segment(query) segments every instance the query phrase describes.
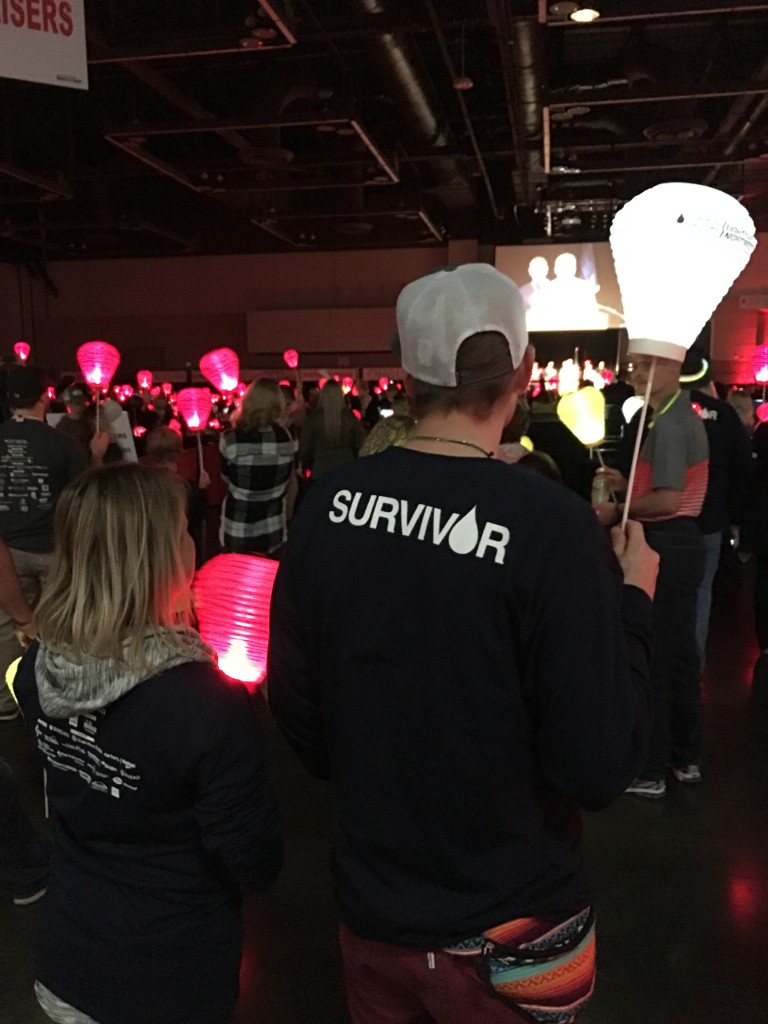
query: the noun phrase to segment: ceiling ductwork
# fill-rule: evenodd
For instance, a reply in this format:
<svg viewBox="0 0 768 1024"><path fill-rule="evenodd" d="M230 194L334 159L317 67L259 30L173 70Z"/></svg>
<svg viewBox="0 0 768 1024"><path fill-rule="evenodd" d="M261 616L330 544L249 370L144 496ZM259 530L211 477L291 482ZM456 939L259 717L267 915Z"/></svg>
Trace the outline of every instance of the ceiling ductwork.
<svg viewBox="0 0 768 1024"><path fill-rule="evenodd" d="M399 112L405 117L413 132L420 142L435 148L447 147L451 141L445 127L436 111L437 105L432 88L425 74L419 67L419 59L410 40L403 36L384 31L374 36L369 43L370 51L382 76L386 79L389 91ZM469 206L472 202L472 193L460 164L455 158L438 158L431 163L436 180L434 191L448 207ZM350 0L357 10L372 17L386 15L388 5L378 0Z"/></svg>

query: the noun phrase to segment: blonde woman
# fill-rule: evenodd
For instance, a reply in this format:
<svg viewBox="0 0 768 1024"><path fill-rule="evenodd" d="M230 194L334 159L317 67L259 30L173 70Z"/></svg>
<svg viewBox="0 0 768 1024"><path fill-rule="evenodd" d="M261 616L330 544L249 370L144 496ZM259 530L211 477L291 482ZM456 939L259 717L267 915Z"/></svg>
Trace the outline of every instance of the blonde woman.
<svg viewBox="0 0 768 1024"><path fill-rule="evenodd" d="M285 401L282 391L273 380L261 380L250 385L243 398L241 406L233 420L234 429L222 435L220 442L222 474L228 489L222 516L221 540L224 551L278 556L286 539L287 527L297 490L295 467L296 443L289 431L278 422L285 411Z"/></svg>
<svg viewBox="0 0 768 1024"><path fill-rule="evenodd" d="M212 652L190 626L190 588L195 555L185 522L183 489L171 475L137 465L121 464L86 473L63 492L56 513L54 562L37 610L40 638L25 655L16 678L16 695L29 728L33 729L46 766L49 802L55 827L53 860L41 927L36 994L45 1014L59 1024L230 1024L237 997L241 939L238 885L262 889L275 881L282 855L276 803L264 769L262 738L247 690L222 678Z"/></svg>
<svg viewBox="0 0 768 1024"><path fill-rule="evenodd" d="M365 439L365 431L348 408L339 382L329 379L321 390L317 406L307 417L302 431L299 453L300 461L305 470L309 470L312 479L316 479L331 469L349 462L358 455Z"/></svg>

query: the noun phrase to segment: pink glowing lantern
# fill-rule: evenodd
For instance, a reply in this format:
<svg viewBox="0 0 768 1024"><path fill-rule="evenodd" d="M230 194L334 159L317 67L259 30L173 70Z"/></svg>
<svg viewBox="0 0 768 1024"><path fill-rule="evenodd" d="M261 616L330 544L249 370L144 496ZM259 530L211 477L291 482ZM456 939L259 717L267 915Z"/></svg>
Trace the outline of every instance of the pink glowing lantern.
<svg viewBox="0 0 768 1024"><path fill-rule="evenodd" d="M181 436L182 430L181 425L178 419L173 418L169 421L168 426L169 428Z"/></svg>
<svg viewBox="0 0 768 1024"><path fill-rule="evenodd" d="M696 402L692 402L691 407L696 414L701 418L703 414L703 409L701 405Z"/></svg>
<svg viewBox="0 0 768 1024"><path fill-rule="evenodd" d="M757 406L756 413L757 418L762 423L768 422L768 402L764 402Z"/></svg>
<svg viewBox="0 0 768 1024"><path fill-rule="evenodd" d="M77 350L77 359L81 370L87 382L96 391L96 432L99 432L100 405L98 398L98 391L108 389L115 372L120 361L120 355L117 349L109 343L99 340L83 343Z"/></svg>
<svg viewBox="0 0 768 1024"><path fill-rule="evenodd" d="M283 358L286 365L293 370L297 369L299 362L299 354L297 350L293 349L286 349L283 354Z"/></svg>
<svg viewBox="0 0 768 1024"><path fill-rule="evenodd" d="M135 438L141 438L146 435L147 431L146 427L142 425L139 425L134 428L133 433Z"/></svg>
<svg viewBox="0 0 768 1024"><path fill-rule="evenodd" d="M121 397L123 401L125 401L130 398L134 396L134 391L133 387L129 384L124 384L121 389Z"/></svg>
<svg viewBox="0 0 768 1024"><path fill-rule="evenodd" d="M53 402L56 398L56 393L54 387L50 386L47 389L48 398Z"/></svg>
<svg viewBox="0 0 768 1024"><path fill-rule="evenodd" d="M153 380L153 373L149 370L138 370L136 377L138 386L141 390L148 391L152 388Z"/></svg>
<svg viewBox="0 0 768 1024"><path fill-rule="evenodd" d="M256 686L265 680L269 639L269 608L278 563L273 560L246 554L222 554L208 561L196 575L194 589L200 633L205 641L217 652L220 670L230 679Z"/></svg>
<svg viewBox="0 0 768 1024"><path fill-rule="evenodd" d="M764 385L768 384L768 343L759 345L756 347L752 356L752 369L755 381L760 384Z"/></svg>
<svg viewBox="0 0 768 1024"><path fill-rule="evenodd" d="M160 388L162 393L166 398L170 398L173 392L173 384L167 381L162 383Z"/></svg>
<svg viewBox="0 0 768 1024"><path fill-rule="evenodd" d="M354 386L354 379L349 376L345 376L341 382L342 389L345 394L350 394Z"/></svg>
<svg viewBox="0 0 768 1024"><path fill-rule="evenodd" d="M389 386L389 378L385 377L381 377L378 381L378 387L383 391L388 390Z"/></svg>
<svg viewBox="0 0 768 1024"><path fill-rule="evenodd" d="M353 414L358 420L362 420L362 414L360 410L356 409L352 409Z"/></svg>
<svg viewBox="0 0 768 1024"><path fill-rule="evenodd" d="M221 430L221 421L217 418L213 418L208 422L209 429L214 430Z"/></svg>
<svg viewBox="0 0 768 1024"><path fill-rule="evenodd" d="M245 382L239 382L235 390L235 393L238 398L242 398L245 394L247 390L248 386Z"/></svg>
<svg viewBox="0 0 768 1024"><path fill-rule="evenodd" d="M374 392L374 395L379 396L381 396L382 392L382 391L381 387L377 386L373 388Z"/></svg>
<svg viewBox="0 0 768 1024"><path fill-rule="evenodd" d="M287 379L281 379L278 383L279 388L280 387L286 387L291 388L292 386L292 382Z"/></svg>
<svg viewBox="0 0 768 1024"><path fill-rule="evenodd" d="M151 387L150 394L153 398L159 397L162 393L162 388L158 385Z"/></svg>
<svg viewBox="0 0 768 1024"><path fill-rule="evenodd" d="M329 379L328 377L320 377L318 380L317 385L320 390L325 386Z"/></svg>
<svg viewBox="0 0 768 1024"><path fill-rule="evenodd" d="M24 341L18 341L13 348L14 353L21 362L25 363L29 357L31 350L30 345Z"/></svg>
<svg viewBox="0 0 768 1024"><path fill-rule="evenodd" d="M120 361L120 355L117 349L107 342L97 340L83 343L77 350L77 359L81 370L87 382L91 387L99 389L108 388Z"/></svg>
<svg viewBox="0 0 768 1024"><path fill-rule="evenodd" d="M237 388L240 378L240 369L238 355L231 348L220 348L205 354L200 361L200 370L215 389L225 394L231 394Z"/></svg>
<svg viewBox="0 0 768 1024"><path fill-rule="evenodd" d="M177 402L179 411L190 431L195 432L203 431L207 426L211 410L210 391L206 388L198 388L194 387L182 389L178 394Z"/></svg>

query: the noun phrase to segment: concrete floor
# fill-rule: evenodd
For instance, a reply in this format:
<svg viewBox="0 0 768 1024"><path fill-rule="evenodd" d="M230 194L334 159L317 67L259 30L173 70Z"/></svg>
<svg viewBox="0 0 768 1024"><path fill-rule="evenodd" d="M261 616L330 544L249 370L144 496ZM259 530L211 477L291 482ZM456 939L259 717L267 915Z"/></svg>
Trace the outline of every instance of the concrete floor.
<svg viewBox="0 0 768 1024"><path fill-rule="evenodd" d="M768 749L749 738L746 703L756 650L752 635L748 572L731 563L720 573L706 684L707 753L703 786L686 788L672 782L666 800L653 804L626 797L605 813L586 816L586 852L599 893L599 977L595 999L582 1017L583 1024L766 1024L768 1020L768 965L765 951L768 911ZM274 777L281 795L288 850L284 873L271 893L245 898L246 943L240 1001L235 1024L343 1024L346 1020L335 936L336 918L328 876L327 801L323 787L305 775L268 721L267 731ZM32 997L34 943L38 909L15 909L8 899L0 899L0 1024L46 1024ZM39 822L41 815L40 773L31 739L18 723L0 726L0 751L14 768L30 811Z"/></svg>

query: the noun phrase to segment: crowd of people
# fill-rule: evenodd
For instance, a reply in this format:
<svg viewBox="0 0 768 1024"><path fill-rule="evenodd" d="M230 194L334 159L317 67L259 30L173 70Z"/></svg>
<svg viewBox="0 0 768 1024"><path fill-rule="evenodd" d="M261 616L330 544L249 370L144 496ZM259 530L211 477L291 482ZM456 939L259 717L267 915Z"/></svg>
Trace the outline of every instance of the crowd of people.
<svg viewBox="0 0 768 1024"><path fill-rule="evenodd" d="M53 838L37 834L20 803L9 768L0 759L0 881L19 907L44 899L35 991L42 1010L57 1024L230 1024L237 996L241 954L239 889L271 886L282 865L282 835L255 704L262 699L308 772L328 781L332 797L333 869L347 997L353 1024L538 1022L571 1024L592 993L595 977L595 914L580 851L580 808L598 810L625 793L648 800L666 796L668 773L683 786L702 782L700 691L713 583L723 548L739 530L741 551L757 560L756 621L762 650L768 646L768 448L734 393L724 402L702 373L684 390L680 362L658 360L636 475L628 479L639 423L633 419L602 470L542 402L526 402L533 363L520 291L493 267L472 264L436 272L409 284L398 298L396 346L407 386L354 408L338 380L300 394L267 378L251 383L219 439L221 551L277 558L267 681L258 697L220 674L214 653L197 632L191 587L196 565L210 555L211 473L195 461L194 480L179 474L184 440L158 402L142 436L139 462L126 462L91 420L86 389L68 386L66 418L48 427L49 381L36 367L11 367L6 374L7 418L0 425L0 672L12 688L0 687L0 723L22 719L35 737L45 771ZM378 603L360 619L359 566L376 575ZM634 359L634 384L643 391L650 365ZM585 624L600 627L601 649L583 641ZM596 476L609 499L589 502Z"/></svg>

